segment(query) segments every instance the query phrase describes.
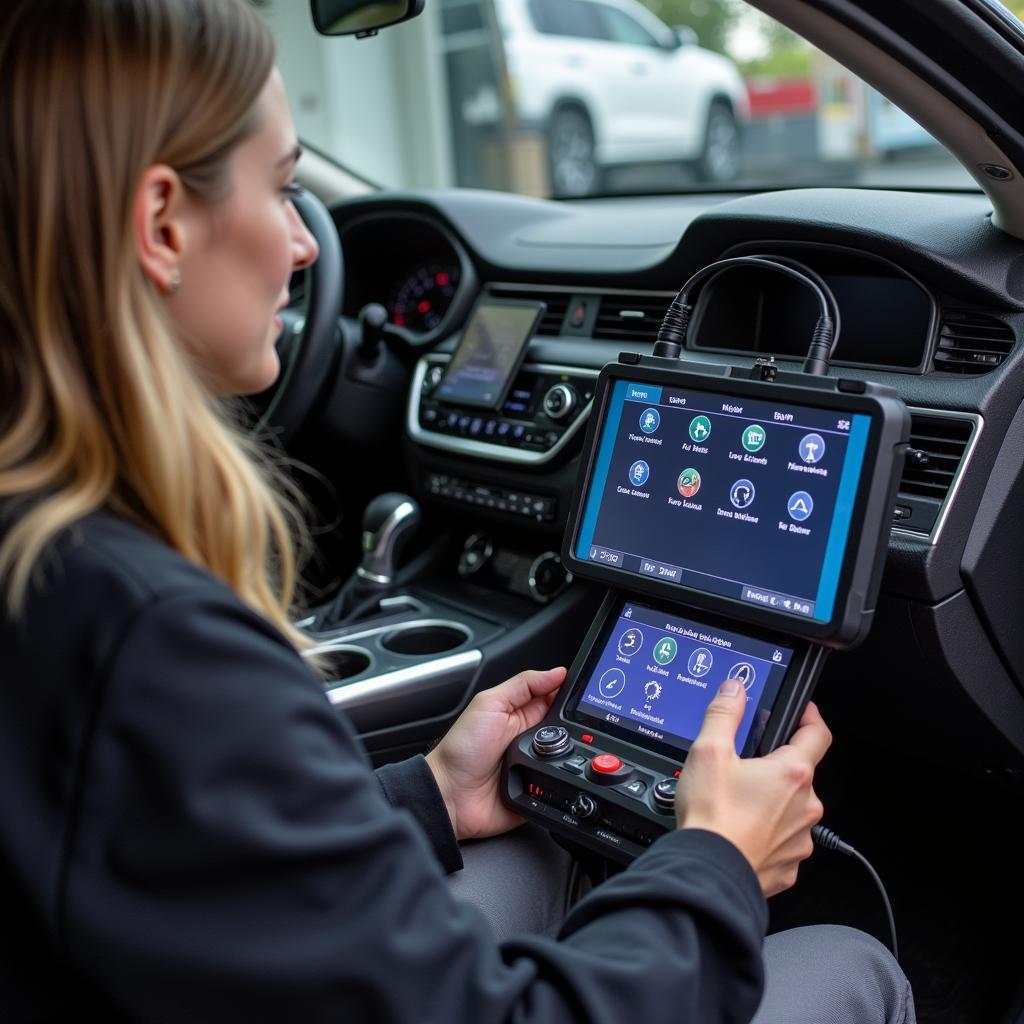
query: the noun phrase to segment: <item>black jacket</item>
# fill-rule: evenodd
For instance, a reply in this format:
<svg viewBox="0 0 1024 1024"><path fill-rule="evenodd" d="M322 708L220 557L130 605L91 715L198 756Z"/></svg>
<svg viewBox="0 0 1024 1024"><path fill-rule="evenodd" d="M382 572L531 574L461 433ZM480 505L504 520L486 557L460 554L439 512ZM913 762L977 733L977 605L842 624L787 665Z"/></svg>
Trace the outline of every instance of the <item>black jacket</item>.
<svg viewBox="0 0 1024 1024"><path fill-rule="evenodd" d="M89 517L61 540L19 621L0 616L0 1016L5 1022L70 1020L94 1012L102 1019L179 1022L279 1022L492 1024L500 1021L674 1024L748 1021L757 1006L762 984L760 950L767 914L754 874L733 845L710 833L677 832L659 839L634 865L577 904L556 941L527 936L498 945L480 913L450 896L441 871L461 864L442 802L422 757L373 775L350 724L330 707L319 684L281 636L223 585L146 534L107 515Z"/></svg>

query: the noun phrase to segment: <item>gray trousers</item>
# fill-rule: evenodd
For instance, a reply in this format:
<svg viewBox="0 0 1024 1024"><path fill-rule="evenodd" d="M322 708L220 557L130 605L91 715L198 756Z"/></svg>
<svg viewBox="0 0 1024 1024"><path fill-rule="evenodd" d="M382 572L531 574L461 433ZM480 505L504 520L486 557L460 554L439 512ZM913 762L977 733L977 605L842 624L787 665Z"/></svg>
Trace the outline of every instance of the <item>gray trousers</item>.
<svg viewBox="0 0 1024 1024"><path fill-rule="evenodd" d="M877 940L858 930L841 926L817 925L770 935L763 944L766 973L765 996L752 1024L914 1024L916 1019L909 982L889 951ZM448 878L453 895L477 905L490 921L499 938L524 933L555 935L564 916L570 858L543 830L529 824L495 839L463 844L464 869ZM536 893L535 900L522 900L524 890Z"/></svg>

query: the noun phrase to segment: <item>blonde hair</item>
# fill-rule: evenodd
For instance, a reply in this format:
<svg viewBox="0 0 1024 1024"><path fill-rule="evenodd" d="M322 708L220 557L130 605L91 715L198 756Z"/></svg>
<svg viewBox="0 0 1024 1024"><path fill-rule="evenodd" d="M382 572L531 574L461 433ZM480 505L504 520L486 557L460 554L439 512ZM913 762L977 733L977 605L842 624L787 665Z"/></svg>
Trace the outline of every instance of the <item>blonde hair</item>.
<svg viewBox="0 0 1024 1024"><path fill-rule="evenodd" d="M281 475L208 393L168 325L162 299L137 259L132 232L132 205L144 169L159 162L174 167L188 190L212 205L229 192L228 156L255 127L255 103L272 70L275 50L269 30L243 0L5 0L0 15L0 268L0 499L15 510L13 524L0 545L0 587L9 615L19 613L40 560L58 533L100 508L140 526L225 582L300 648L310 646L288 620L296 579L297 512Z"/></svg>

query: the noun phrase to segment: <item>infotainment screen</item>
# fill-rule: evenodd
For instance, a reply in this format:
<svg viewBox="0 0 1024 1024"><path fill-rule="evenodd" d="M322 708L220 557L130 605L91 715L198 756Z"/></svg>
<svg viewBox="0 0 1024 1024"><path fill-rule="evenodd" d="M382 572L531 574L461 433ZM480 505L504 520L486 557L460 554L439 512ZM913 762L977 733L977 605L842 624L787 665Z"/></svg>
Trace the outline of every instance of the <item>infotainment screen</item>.
<svg viewBox="0 0 1024 1024"><path fill-rule="evenodd" d="M482 299L473 310L457 348L436 391L436 395L440 400L466 406L494 409L502 405L535 328L546 307L543 303L508 300Z"/></svg>
<svg viewBox="0 0 1024 1024"><path fill-rule="evenodd" d="M670 756L688 750L700 729L708 705L725 679L738 678L747 690L747 707L736 738L737 754L748 755L756 749L794 653L790 646L699 623L636 601L626 600L617 618L612 619L593 667L580 682L573 706L572 719L605 732L613 733Z"/></svg>
<svg viewBox="0 0 1024 1024"><path fill-rule="evenodd" d="M833 618L848 542L858 527L853 515L869 450L872 416L824 402L820 408L780 398L753 398L741 387L672 387L626 379L613 379L605 402L572 553L576 558L670 586L706 594L815 623L828 623Z"/></svg>

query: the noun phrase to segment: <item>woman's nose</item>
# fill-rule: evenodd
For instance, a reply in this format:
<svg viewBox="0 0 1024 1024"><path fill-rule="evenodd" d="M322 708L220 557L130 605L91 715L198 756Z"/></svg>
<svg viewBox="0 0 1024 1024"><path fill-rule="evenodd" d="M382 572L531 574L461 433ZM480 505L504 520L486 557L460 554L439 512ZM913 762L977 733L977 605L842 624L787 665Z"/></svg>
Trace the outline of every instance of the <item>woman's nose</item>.
<svg viewBox="0 0 1024 1024"><path fill-rule="evenodd" d="M293 265L295 270L303 269L314 263L319 254L319 247L316 240L295 208L291 206L290 213L292 220L292 229Z"/></svg>

